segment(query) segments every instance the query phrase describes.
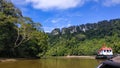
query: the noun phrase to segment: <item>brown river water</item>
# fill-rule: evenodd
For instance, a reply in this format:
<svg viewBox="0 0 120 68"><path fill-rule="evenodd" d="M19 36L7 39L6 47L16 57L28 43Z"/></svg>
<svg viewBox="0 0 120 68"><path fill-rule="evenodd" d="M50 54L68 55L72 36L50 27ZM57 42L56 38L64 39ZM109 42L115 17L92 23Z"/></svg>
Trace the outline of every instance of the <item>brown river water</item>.
<svg viewBox="0 0 120 68"><path fill-rule="evenodd" d="M50 58L48 59L44 59L30 60L19 60L12 62L8 61L10 62L0 62L0 68L96 68L102 60L90 59L76 58Z"/></svg>

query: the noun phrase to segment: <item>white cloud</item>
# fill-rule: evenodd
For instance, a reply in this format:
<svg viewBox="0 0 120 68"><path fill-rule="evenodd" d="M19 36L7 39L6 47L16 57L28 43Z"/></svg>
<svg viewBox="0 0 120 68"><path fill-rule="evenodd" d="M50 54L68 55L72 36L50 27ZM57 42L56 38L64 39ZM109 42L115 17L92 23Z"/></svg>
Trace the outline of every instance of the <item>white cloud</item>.
<svg viewBox="0 0 120 68"><path fill-rule="evenodd" d="M77 7L79 4L79 6L83 5L85 1L88 1L86 0L49 0L51 1L47 0L27 0L25 1L32 4L34 8L45 10L52 9L67 9Z"/></svg>
<svg viewBox="0 0 120 68"><path fill-rule="evenodd" d="M53 23L57 23L59 21L55 20L50 21Z"/></svg>
<svg viewBox="0 0 120 68"><path fill-rule="evenodd" d="M52 27L43 27L43 29L46 30L44 31L49 33L55 28Z"/></svg>
<svg viewBox="0 0 120 68"><path fill-rule="evenodd" d="M49 27L47 26L55 28L60 28L60 29L64 27L68 27L72 25L73 21L72 22L73 18L77 18L82 16L80 12L75 12L73 13L69 11L67 12L61 12L57 14L53 15L55 16L50 17L43 22L43 23L50 24L52 25L46 25L44 26ZM49 28L45 28L45 31L49 32L52 30L50 28L48 29ZM50 30L49 31L49 29L50 29Z"/></svg>
<svg viewBox="0 0 120 68"><path fill-rule="evenodd" d="M60 28L60 29L64 27L68 27L71 26L71 20L69 20L69 18L61 17L59 15L58 17L55 16L55 17L51 17L51 18L46 19L46 21L44 21L44 23L48 23L52 25L47 25L46 27L44 27L45 32L51 32L53 30L53 28ZM48 27L49 26L49 27ZM51 28L52 27L52 28Z"/></svg>
<svg viewBox="0 0 120 68"><path fill-rule="evenodd" d="M62 20L66 20L62 18L54 18L56 19L52 19L51 22L52 23L58 23L62 21Z"/></svg>
<svg viewBox="0 0 120 68"><path fill-rule="evenodd" d="M71 25L72 24L67 24L67 27L70 27Z"/></svg>
<svg viewBox="0 0 120 68"><path fill-rule="evenodd" d="M120 4L120 0L104 0L103 3L104 6L112 6Z"/></svg>
<svg viewBox="0 0 120 68"><path fill-rule="evenodd" d="M58 9L66 9L73 8L77 7L82 6L87 2L96 2L97 5L99 3L105 6L112 6L120 4L120 0L11 0L14 4L18 6L25 7L27 5L31 5L33 8L38 9L45 10L49 10L53 9L51 10Z"/></svg>

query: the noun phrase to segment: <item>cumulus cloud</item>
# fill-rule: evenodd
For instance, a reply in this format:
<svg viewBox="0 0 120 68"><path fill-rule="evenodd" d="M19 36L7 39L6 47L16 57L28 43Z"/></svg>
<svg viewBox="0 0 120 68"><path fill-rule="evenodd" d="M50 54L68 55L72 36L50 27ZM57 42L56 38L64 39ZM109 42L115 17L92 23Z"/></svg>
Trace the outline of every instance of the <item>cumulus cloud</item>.
<svg viewBox="0 0 120 68"><path fill-rule="evenodd" d="M21 6L30 4L30 5L36 9L47 10L54 9L52 10L57 9L66 9L73 8L77 7L82 6L87 2L98 2L95 4L99 3L105 6L112 6L120 4L120 0L10 0L15 4Z"/></svg>
<svg viewBox="0 0 120 68"><path fill-rule="evenodd" d="M104 6L112 6L120 4L120 0L104 0L103 3Z"/></svg>
<svg viewBox="0 0 120 68"><path fill-rule="evenodd" d="M45 10L52 9L65 9L77 7L79 4L79 6L83 5L86 0L26 0L27 3L31 3L32 4L34 8Z"/></svg>

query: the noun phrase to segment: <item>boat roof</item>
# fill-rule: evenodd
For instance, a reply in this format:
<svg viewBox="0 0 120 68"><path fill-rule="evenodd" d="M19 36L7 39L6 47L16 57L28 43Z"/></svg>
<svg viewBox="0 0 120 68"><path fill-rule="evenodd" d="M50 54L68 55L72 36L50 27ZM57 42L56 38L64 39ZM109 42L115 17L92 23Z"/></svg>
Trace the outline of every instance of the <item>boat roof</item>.
<svg viewBox="0 0 120 68"><path fill-rule="evenodd" d="M107 48L104 44L100 49L101 50L112 50L112 48L108 47Z"/></svg>

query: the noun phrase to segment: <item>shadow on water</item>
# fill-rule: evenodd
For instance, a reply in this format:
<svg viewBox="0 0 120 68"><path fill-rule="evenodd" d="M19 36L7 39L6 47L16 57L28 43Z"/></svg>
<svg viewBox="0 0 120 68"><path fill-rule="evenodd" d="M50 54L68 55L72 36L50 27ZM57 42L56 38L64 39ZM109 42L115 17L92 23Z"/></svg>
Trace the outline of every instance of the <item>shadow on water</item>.
<svg viewBox="0 0 120 68"><path fill-rule="evenodd" d="M102 62L103 60L88 59L73 58L50 58L48 59L31 60L20 60L13 62L4 62L2 63L1 61L0 65L0 68L96 68L98 64Z"/></svg>

